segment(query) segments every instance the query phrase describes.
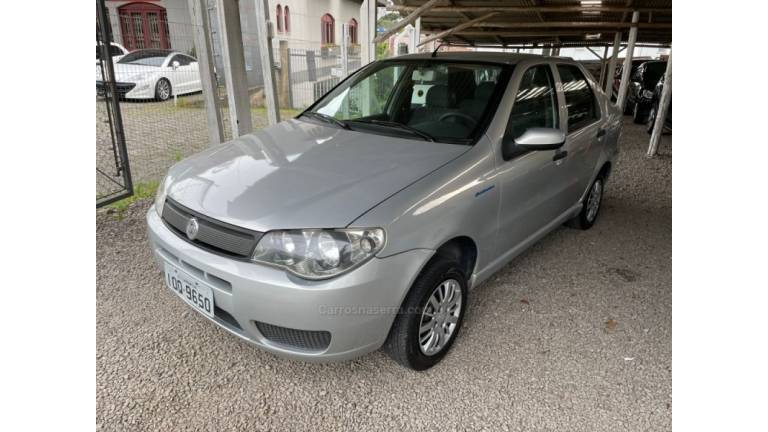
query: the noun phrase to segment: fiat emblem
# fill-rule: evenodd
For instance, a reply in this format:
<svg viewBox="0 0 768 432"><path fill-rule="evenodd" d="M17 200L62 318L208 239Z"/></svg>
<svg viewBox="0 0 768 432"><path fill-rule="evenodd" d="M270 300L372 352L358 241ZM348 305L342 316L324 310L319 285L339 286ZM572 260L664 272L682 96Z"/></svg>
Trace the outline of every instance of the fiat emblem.
<svg viewBox="0 0 768 432"><path fill-rule="evenodd" d="M199 228L198 220L194 216L188 220L185 231L187 236L189 240L194 240L197 236Z"/></svg>

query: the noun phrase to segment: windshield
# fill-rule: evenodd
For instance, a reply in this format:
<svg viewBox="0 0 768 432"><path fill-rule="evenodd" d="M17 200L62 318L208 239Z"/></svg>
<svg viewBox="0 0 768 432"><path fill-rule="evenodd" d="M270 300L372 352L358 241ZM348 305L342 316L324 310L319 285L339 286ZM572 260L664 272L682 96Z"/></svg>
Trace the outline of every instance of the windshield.
<svg viewBox="0 0 768 432"><path fill-rule="evenodd" d="M659 81L665 72L667 63L665 62L647 62L645 66L644 80L648 83L654 85Z"/></svg>
<svg viewBox="0 0 768 432"><path fill-rule="evenodd" d="M155 50L140 50L128 54L121 58L117 63L124 64L128 64L160 67L169 54L169 51Z"/></svg>
<svg viewBox="0 0 768 432"><path fill-rule="evenodd" d="M471 143L483 131L495 109L508 79L511 67L495 64L472 63L420 59L380 62L362 70L321 98L305 115L318 119L326 119L328 123L356 130L363 129L376 133L407 136L430 141L457 143Z"/></svg>

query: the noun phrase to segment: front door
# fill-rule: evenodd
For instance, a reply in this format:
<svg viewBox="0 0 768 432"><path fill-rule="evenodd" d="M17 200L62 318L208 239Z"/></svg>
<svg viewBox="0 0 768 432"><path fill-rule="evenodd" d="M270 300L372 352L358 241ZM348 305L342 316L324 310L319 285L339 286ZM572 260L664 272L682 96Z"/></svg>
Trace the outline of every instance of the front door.
<svg viewBox="0 0 768 432"><path fill-rule="evenodd" d="M172 69L169 72L173 89L173 93L177 95L191 92L199 90L200 86L200 79L196 61L191 57L181 54L177 54L170 59L168 67ZM174 62L178 62L178 66L174 67Z"/></svg>
<svg viewBox="0 0 768 432"><path fill-rule="evenodd" d="M562 174L561 159L555 157L559 150L541 151L527 151L520 150L507 160L501 160L498 170L501 188L501 208L499 220L499 256L523 245L526 241L559 216L567 205L563 201L563 186L560 178ZM558 101L552 67L546 64L532 66L525 71L521 79L507 125L505 136L518 137L528 129L533 127L560 128Z"/></svg>

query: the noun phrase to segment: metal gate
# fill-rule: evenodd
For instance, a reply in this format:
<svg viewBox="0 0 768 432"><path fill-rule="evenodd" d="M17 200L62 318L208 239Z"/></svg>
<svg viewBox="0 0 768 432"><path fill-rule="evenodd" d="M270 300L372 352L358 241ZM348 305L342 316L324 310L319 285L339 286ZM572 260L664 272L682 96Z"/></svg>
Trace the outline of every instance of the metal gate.
<svg viewBox="0 0 768 432"><path fill-rule="evenodd" d="M104 0L97 0L97 63L96 80L97 96L96 171L96 204L97 208L133 195L133 187L120 108L119 99L116 87L114 68L111 55L112 29Z"/></svg>

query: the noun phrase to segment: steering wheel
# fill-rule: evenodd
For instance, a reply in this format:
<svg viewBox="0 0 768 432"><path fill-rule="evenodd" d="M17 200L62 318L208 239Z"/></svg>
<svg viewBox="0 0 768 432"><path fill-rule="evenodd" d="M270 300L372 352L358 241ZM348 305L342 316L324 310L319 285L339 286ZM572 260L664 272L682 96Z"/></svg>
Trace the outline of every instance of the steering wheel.
<svg viewBox="0 0 768 432"><path fill-rule="evenodd" d="M459 112L448 112L439 117L439 121L443 121L448 118L452 117L456 117L464 120L468 122L470 128L474 128L478 122L474 118L466 114Z"/></svg>

